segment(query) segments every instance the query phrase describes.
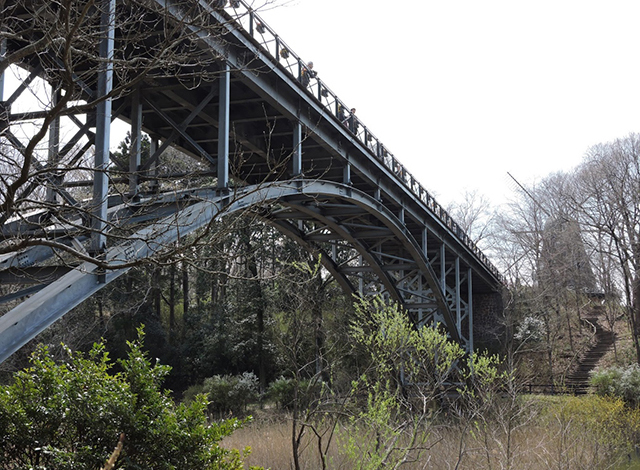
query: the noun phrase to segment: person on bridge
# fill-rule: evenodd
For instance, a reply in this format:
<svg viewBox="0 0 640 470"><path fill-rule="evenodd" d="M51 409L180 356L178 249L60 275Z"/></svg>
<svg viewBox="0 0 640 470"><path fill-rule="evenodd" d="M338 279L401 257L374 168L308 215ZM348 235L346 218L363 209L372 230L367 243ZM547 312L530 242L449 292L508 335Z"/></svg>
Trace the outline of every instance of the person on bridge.
<svg viewBox="0 0 640 470"><path fill-rule="evenodd" d="M308 87L310 82L311 78L315 78L317 76L317 72L313 70L314 63L311 60L306 66L302 65L301 71L300 73L299 80L304 87Z"/></svg>
<svg viewBox="0 0 640 470"><path fill-rule="evenodd" d="M348 125L347 126L352 133L357 134L359 126L359 123L355 115L356 111L356 108L351 108L349 116L347 117L343 123L343 124Z"/></svg>
<svg viewBox="0 0 640 470"><path fill-rule="evenodd" d="M339 120L342 124L346 125L346 118L343 106L339 103L337 105L337 113L336 115Z"/></svg>

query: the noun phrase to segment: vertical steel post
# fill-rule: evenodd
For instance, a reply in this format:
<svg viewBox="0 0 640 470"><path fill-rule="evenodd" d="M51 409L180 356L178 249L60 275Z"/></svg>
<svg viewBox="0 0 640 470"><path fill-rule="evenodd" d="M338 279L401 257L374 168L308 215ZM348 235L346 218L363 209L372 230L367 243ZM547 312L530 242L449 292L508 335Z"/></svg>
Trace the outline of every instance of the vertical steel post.
<svg viewBox="0 0 640 470"><path fill-rule="evenodd" d="M97 95L101 100L97 106L96 117L96 127L93 194L92 231L91 252L98 257L106 247L106 233L105 233L108 203L108 180L107 173L110 157L109 153L112 104L109 95L112 91L113 69L113 64L115 8L115 0L102 0L101 5L101 36L99 48L99 55L101 60L98 71Z"/></svg>
<svg viewBox="0 0 640 470"><path fill-rule="evenodd" d="M227 189L229 184L229 143L230 125L229 121L230 117L230 69L229 64L225 62L223 65L219 80L220 91L219 96L218 142L218 152L217 169L218 189Z"/></svg>
<svg viewBox="0 0 640 470"><path fill-rule="evenodd" d="M5 75L4 70L0 75L0 102L5 100L4 99L4 87ZM6 39L4 38L0 40L0 60L4 59L6 55Z"/></svg>
<svg viewBox="0 0 640 470"><path fill-rule="evenodd" d="M300 121L296 121L293 125L293 141L292 164L293 166L292 171L293 177L302 175L302 126Z"/></svg>
<svg viewBox="0 0 640 470"><path fill-rule="evenodd" d="M422 234L421 247L424 255L428 262L428 256L427 252L428 244L428 231L426 227L424 227L422 231Z"/></svg>
<svg viewBox="0 0 640 470"><path fill-rule="evenodd" d="M48 147L48 165L51 170L57 164L60 141L60 118L58 115L49 126ZM50 203L56 203L56 193L49 182L46 191L45 200ZM52 86L52 106L56 106L62 94Z"/></svg>
<svg viewBox="0 0 640 470"><path fill-rule="evenodd" d="M6 106L4 102L4 93L5 73L3 70L0 74L0 133L4 133L8 129L10 125L9 118L10 110ZM0 41L0 60L4 60L6 53L6 39L2 38Z"/></svg>
<svg viewBox="0 0 640 470"><path fill-rule="evenodd" d="M150 166L147 174L152 177L149 184L149 191L152 193L157 193L159 189L159 182L157 178L158 174L157 169L157 165L154 161ZM150 140L150 144L149 155L154 155L157 150L159 146L159 141L157 137L151 136Z"/></svg>
<svg viewBox="0 0 640 470"><path fill-rule="evenodd" d="M460 284L460 260L459 256L456 256L455 261L455 306L456 320L457 328L461 338L463 337L461 333L462 327L461 303L460 298L461 293Z"/></svg>
<svg viewBox="0 0 640 470"><path fill-rule="evenodd" d="M422 230L421 237L421 248L428 265L430 263L428 255L428 231L425 224ZM419 324L422 326L425 320L424 309L420 309L419 316ZM425 290L423 278L424 277L420 276L420 292L424 294Z"/></svg>
<svg viewBox="0 0 640 470"><path fill-rule="evenodd" d="M346 165L343 167L343 184L348 185L352 184L351 183L351 165L348 161L344 164Z"/></svg>
<svg viewBox="0 0 640 470"><path fill-rule="evenodd" d="M141 164L142 120L142 102L140 98L140 89L139 87L134 90L132 97L131 114L131 129L130 133L131 141L129 152L129 198L132 199L138 195L139 191L138 187L139 183L139 169Z"/></svg>
<svg viewBox="0 0 640 470"><path fill-rule="evenodd" d="M472 270L470 267L468 270L468 276L467 280L468 290L467 313L468 317L469 331L468 352L472 353L474 349L473 340L473 305L472 274Z"/></svg>
<svg viewBox="0 0 640 470"><path fill-rule="evenodd" d="M440 278L442 294L446 296L446 277L445 254L445 248L444 244L441 244L440 249L440 260L441 264L440 268Z"/></svg>

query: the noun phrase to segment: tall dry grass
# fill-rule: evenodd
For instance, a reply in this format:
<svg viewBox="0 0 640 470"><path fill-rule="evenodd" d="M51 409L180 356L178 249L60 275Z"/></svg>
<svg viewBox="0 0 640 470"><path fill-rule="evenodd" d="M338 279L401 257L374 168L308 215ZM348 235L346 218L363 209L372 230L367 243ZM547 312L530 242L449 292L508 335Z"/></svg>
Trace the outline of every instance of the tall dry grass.
<svg viewBox="0 0 640 470"><path fill-rule="evenodd" d="M404 464L400 468L408 470L428 469L487 470L503 469L522 470L556 469L561 470L623 470L640 469L640 463L633 458L634 446L640 444L640 410L628 410L619 400L589 397L567 397L535 398L535 417L523 426L505 427L499 416L488 420L465 421L451 419L449 423L433 424L423 431L428 434L417 461ZM290 419L285 415L262 417L222 441L224 446L236 448L251 447L252 453L245 461L246 465L256 465L275 470L293 469ZM369 467L360 462L349 459L344 447L348 436L357 432L349 423L340 423L328 453L328 469L349 470ZM317 470L322 468L316 441L311 433L307 433L301 456L302 469ZM355 437L365 439L364 435Z"/></svg>

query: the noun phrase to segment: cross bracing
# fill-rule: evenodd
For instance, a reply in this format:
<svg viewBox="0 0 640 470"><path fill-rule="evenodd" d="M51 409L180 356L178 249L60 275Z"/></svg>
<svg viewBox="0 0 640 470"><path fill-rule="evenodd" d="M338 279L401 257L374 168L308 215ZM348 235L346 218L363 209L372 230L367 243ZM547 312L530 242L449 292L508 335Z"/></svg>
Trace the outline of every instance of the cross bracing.
<svg viewBox="0 0 640 470"><path fill-rule="evenodd" d="M88 28L97 38L72 68L62 49L50 46L31 53L29 48L53 34L39 12L55 15L44 0L16 1L3 43L7 59L23 53L13 64L22 71L16 87L2 87L0 128L3 151L26 171L8 178L0 215L3 221L0 281L5 288L4 303L27 299L0 318L0 360L140 260L163 251L170 244L226 214L249 209L315 254L346 292L376 293L403 303L418 324L442 322L452 338L473 349L473 296L499 290L500 274L460 228L374 134L359 119L343 120L346 104L317 76L302 84L298 77L308 66L244 1L209 2L190 0L102 1L78 28ZM110 129L115 120L128 123L131 143L128 157L110 152ZM164 66L126 69L123 64L149 64L160 45L175 53L175 61ZM33 110L18 109L36 82L44 83L44 96ZM166 154L174 147L191 163L179 171L165 164ZM142 19L134 28L118 21L130 17L130 8ZM150 147L144 157L141 146L143 132L150 137ZM134 44L126 42L134 30L141 38ZM43 143L47 151L38 151L33 142ZM64 258L63 266L51 261Z"/></svg>

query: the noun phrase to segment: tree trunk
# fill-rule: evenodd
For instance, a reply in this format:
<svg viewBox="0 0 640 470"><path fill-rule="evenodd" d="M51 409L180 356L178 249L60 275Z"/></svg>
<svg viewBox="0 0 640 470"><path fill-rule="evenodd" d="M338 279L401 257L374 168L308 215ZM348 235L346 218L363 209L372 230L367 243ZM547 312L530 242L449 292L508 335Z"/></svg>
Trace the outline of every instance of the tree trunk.
<svg viewBox="0 0 640 470"><path fill-rule="evenodd" d="M183 317L188 313L189 307L189 280L188 265L184 260L182 263L182 279L183 301Z"/></svg>
<svg viewBox="0 0 640 470"><path fill-rule="evenodd" d="M176 269L175 264L171 264L170 269L170 281L169 304L169 343L172 343L174 339L175 329L175 279Z"/></svg>
<svg viewBox="0 0 640 470"><path fill-rule="evenodd" d="M635 275L632 281L633 285L633 311L630 316L633 320L632 328L633 334L633 339L636 352L636 359L639 365L640 363L640 315L640 270L636 270Z"/></svg>
<svg viewBox="0 0 640 470"><path fill-rule="evenodd" d="M153 281L153 291L152 295L154 307L154 313L156 318L160 319L161 317L161 267L157 265L153 267L153 273L152 277Z"/></svg>

